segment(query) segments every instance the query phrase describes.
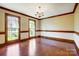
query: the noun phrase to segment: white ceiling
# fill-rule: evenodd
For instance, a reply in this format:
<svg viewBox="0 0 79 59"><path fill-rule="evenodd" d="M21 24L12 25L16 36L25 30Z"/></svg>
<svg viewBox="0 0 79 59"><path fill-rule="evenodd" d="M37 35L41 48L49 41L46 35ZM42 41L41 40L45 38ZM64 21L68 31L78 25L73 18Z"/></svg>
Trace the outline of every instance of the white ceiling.
<svg viewBox="0 0 79 59"><path fill-rule="evenodd" d="M44 13L44 16L41 18L43 18L47 17L61 14L71 12L73 11L75 4L73 3L0 3L0 6L2 6L12 10L17 11L28 15L38 18L35 16L36 10L38 7L38 6L42 6L41 7Z"/></svg>

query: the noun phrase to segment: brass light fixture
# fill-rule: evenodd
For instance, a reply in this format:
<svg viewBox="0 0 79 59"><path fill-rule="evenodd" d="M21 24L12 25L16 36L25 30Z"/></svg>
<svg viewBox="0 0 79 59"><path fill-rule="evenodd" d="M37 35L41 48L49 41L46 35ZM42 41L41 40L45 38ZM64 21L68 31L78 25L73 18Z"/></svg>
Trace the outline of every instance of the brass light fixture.
<svg viewBox="0 0 79 59"><path fill-rule="evenodd" d="M44 12L42 11L41 6L39 6L35 14L36 17L40 18L44 16Z"/></svg>

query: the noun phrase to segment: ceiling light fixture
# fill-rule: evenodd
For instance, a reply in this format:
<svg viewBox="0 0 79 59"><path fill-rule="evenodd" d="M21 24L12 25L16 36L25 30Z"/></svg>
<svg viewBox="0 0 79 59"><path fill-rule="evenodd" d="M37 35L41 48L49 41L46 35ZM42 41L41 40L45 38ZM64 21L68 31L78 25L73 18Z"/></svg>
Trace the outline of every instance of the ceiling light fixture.
<svg viewBox="0 0 79 59"><path fill-rule="evenodd" d="M36 17L40 18L44 16L44 13L42 9L41 10L41 6L39 6L35 14Z"/></svg>

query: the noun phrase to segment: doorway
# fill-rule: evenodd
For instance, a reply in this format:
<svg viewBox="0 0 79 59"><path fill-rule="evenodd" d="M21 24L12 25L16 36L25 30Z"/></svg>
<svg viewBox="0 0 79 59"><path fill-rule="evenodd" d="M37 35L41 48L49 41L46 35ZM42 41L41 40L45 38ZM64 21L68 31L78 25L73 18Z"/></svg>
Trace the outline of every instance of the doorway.
<svg viewBox="0 0 79 59"><path fill-rule="evenodd" d="M35 37L36 33L35 34L36 27L35 29L36 24L35 20L31 20L30 18L29 23L29 31L30 29L29 33L30 37Z"/></svg>
<svg viewBox="0 0 79 59"><path fill-rule="evenodd" d="M6 27L7 31L6 32L6 37L7 35L6 40L7 42L12 41L20 40L19 39L19 34L20 36L19 30L20 26L19 28L19 17L13 15L7 14L6 19L6 23L7 21Z"/></svg>

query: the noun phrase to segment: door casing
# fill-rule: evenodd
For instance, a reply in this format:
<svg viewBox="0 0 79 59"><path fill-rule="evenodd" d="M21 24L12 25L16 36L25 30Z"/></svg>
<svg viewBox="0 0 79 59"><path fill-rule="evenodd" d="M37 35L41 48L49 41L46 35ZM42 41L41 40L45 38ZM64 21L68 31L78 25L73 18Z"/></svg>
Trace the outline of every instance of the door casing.
<svg viewBox="0 0 79 59"><path fill-rule="evenodd" d="M31 19L29 19L28 23L29 33L29 38L31 38L30 35L30 23L29 25L30 22L29 21L34 21L35 29L35 37L36 35L36 21Z"/></svg>
<svg viewBox="0 0 79 59"><path fill-rule="evenodd" d="M20 41L20 17L12 14L6 13L5 14L5 43L14 43L18 41ZM8 23L7 16L13 16L18 18L19 27L18 32L19 30L18 34L19 34L18 40L16 40L8 41L7 36L8 32L8 28L7 27Z"/></svg>

